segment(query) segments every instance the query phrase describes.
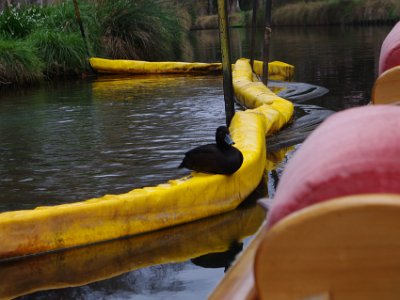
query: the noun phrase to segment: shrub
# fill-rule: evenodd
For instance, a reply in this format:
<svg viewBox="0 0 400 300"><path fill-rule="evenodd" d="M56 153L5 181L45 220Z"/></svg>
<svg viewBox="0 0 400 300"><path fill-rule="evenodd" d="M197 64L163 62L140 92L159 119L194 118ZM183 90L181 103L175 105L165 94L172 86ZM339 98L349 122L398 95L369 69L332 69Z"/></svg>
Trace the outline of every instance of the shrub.
<svg viewBox="0 0 400 300"><path fill-rule="evenodd" d="M8 8L1 12L0 13L0 32L3 37L14 38L15 39L23 38L30 34L34 29L43 26L45 23L45 19L46 17L41 8L36 6L30 6L23 8Z"/></svg>
<svg viewBox="0 0 400 300"><path fill-rule="evenodd" d="M99 19L101 24L102 36L104 40L105 50L106 55L113 58L140 59L156 60L165 59L175 59L179 52L179 47L182 28L178 20L173 11L155 0L140 1L118 0L105 1L103 5L99 5Z"/></svg>

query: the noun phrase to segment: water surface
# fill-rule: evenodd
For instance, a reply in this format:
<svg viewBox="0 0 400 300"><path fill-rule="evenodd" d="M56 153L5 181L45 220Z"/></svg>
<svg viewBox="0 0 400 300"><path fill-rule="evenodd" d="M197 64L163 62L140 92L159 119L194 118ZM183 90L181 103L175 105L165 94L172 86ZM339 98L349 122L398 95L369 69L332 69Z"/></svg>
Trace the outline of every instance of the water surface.
<svg viewBox="0 0 400 300"><path fill-rule="evenodd" d="M9 95L0 101L0 147L2 155L0 157L0 210L11 210L33 208L37 206L59 204L100 196L106 193L122 193L138 187L153 185L190 173L177 168L184 152L201 143L213 141L215 128L225 122L221 78L214 76L163 76L137 77L131 78L111 77L101 78L83 82L69 82L62 86L35 89L22 96Z"/></svg>

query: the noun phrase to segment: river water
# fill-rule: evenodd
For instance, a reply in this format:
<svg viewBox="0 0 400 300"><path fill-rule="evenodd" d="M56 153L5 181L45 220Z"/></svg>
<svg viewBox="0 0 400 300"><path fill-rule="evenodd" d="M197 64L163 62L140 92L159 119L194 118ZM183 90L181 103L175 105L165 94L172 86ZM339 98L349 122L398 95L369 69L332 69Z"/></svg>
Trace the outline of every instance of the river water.
<svg viewBox="0 0 400 300"><path fill-rule="evenodd" d="M120 77L106 76L51 83L27 90L0 91L0 211L16 210L83 200L107 194L122 193L138 187L154 185L189 174L186 170L177 169L184 152L195 146L213 141L215 128L225 123L221 76L148 76ZM26 294L25 299L205 299L222 277L226 268L234 256L249 240L263 220L263 212L251 203L233 212L167 230L122 240L0 265L0 278L8 278L0 286L0 295L16 296ZM346 27L280 28L274 29L271 42L271 58L296 65L295 80L327 87L331 93L306 103L336 111L368 103L373 82L376 77L380 46L390 27ZM219 60L219 47L217 30L193 31L185 45L182 60L212 62ZM233 59L248 55L249 33L244 29L234 29L231 33L232 52ZM259 188L254 198L274 193L274 183L268 182ZM281 163L269 181L279 176L293 150ZM256 56L261 57L261 31ZM299 105L296 112L307 110ZM48 290L34 293L35 290Z"/></svg>

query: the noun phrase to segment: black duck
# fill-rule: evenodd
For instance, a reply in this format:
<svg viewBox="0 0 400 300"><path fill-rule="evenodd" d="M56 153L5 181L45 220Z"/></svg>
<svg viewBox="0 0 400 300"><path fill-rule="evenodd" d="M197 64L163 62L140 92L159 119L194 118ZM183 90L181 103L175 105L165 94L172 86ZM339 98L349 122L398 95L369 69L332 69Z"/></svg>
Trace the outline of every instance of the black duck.
<svg viewBox="0 0 400 300"><path fill-rule="evenodd" d="M238 149L232 146L233 142L230 136L228 128L224 126L219 126L216 131L216 144L209 144L197 147L187 152L179 168L187 168L199 172L215 174L233 174L239 169L243 162L243 155Z"/></svg>

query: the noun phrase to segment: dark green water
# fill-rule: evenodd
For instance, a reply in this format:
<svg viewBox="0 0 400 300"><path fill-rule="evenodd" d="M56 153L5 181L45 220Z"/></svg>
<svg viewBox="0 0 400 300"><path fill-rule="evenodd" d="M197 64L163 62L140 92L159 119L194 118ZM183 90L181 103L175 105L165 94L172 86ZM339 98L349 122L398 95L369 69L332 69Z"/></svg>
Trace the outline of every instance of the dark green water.
<svg viewBox="0 0 400 300"><path fill-rule="evenodd" d="M154 76L148 77L112 78L93 78L63 82L22 91L0 91L0 211L15 210L82 200L108 193L121 193L137 187L153 185L188 174L185 170L176 169L185 151L195 146L212 141L215 128L225 122L222 88L222 78L218 76ZM337 111L368 103L372 85L377 73L377 63L381 43L391 27L322 27L309 29L281 28L274 29L271 50L272 59L284 61L296 65L295 80L325 86L330 90L330 94L309 103ZM32 299L205 299L224 274L224 267L207 268L194 264L188 259L182 262L171 259L170 263L155 263L133 271L126 270L121 274L111 274L96 277L82 286L34 293L23 298ZM219 60L218 35L216 31L200 31L192 33L184 60L210 62ZM231 39L234 59L248 55L249 36L244 29L234 29ZM274 176L280 176L286 160L270 178L268 185L270 196L274 193ZM172 245L179 235L170 232L165 234ZM62 254L53 259L64 261L66 254ZM164 251L179 251L177 246ZM206 230L210 236L217 233L212 230ZM135 254L131 256L131 261L139 260ZM5 272L6 266L0 264L0 270ZM191 228L182 230L190 235ZM257 49L260 58L261 43ZM28 285L16 281L16 285Z"/></svg>
<svg viewBox="0 0 400 300"><path fill-rule="evenodd" d="M51 205L81 200L110 193L124 193L136 187L154 185L189 173L177 168L184 152L199 143L212 141L214 135L215 127L225 122L222 89L222 79L217 77L152 76L154 77L116 78L103 78L65 83L60 86L54 86L27 91L22 94L7 95L0 101L0 147L2 155L0 157L0 209L4 211L31 208L41 205Z"/></svg>

